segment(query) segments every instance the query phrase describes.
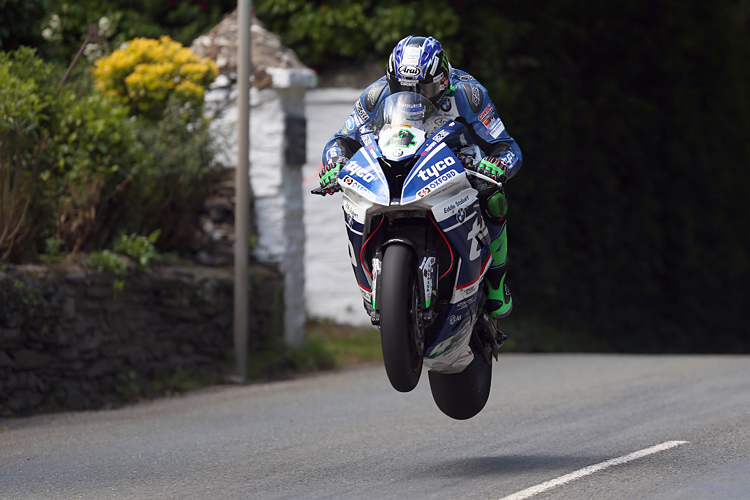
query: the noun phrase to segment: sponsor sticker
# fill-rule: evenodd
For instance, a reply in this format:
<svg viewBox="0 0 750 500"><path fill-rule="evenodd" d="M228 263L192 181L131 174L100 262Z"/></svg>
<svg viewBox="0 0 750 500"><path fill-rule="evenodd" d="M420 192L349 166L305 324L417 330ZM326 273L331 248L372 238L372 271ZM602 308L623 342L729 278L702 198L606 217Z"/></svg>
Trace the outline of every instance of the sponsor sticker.
<svg viewBox="0 0 750 500"><path fill-rule="evenodd" d="M355 110L358 116L362 121L362 122L366 122L369 118L369 115L362 104L360 100L357 100L356 104L355 105Z"/></svg>
<svg viewBox="0 0 750 500"><path fill-rule="evenodd" d="M423 168L419 171L417 175L424 181L428 181L432 177L439 177L441 172L450 166L455 164L456 160L449 156L442 160L438 161L428 168ZM451 169L451 173L452 171L455 176L456 172Z"/></svg>
<svg viewBox="0 0 750 500"><path fill-rule="evenodd" d="M503 122L499 118L495 118L487 127L488 129L486 133L494 138L498 138L505 129Z"/></svg>
<svg viewBox="0 0 750 500"><path fill-rule="evenodd" d="M432 182L417 193L421 197L425 196L436 189L443 184L453 178L456 177L457 173L455 170L451 170ZM424 194L421 193L426 190Z"/></svg>
<svg viewBox="0 0 750 500"><path fill-rule="evenodd" d="M445 130L442 130L433 136L432 139L435 143L441 142L443 140L450 134L450 132Z"/></svg>
<svg viewBox="0 0 750 500"><path fill-rule="evenodd" d="M411 78L415 78L421 76L421 70L416 66L407 65L403 65L398 68L398 73L405 77Z"/></svg>
<svg viewBox="0 0 750 500"><path fill-rule="evenodd" d="M354 179L348 175L344 177L343 182L349 186L349 187L358 192L364 197L373 201L376 197L374 193Z"/></svg>
<svg viewBox="0 0 750 500"><path fill-rule="evenodd" d="M489 103L484 110L479 114L478 119L481 122L486 126L489 124L494 114L493 111L493 106Z"/></svg>

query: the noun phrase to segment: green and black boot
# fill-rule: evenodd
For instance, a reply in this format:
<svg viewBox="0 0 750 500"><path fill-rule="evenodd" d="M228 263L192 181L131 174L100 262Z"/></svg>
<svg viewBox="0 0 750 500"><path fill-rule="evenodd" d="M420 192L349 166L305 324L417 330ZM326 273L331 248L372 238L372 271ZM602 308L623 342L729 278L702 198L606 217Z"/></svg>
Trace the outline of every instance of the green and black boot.
<svg viewBox="0 0 750 500"><path fill-rule="evenodd" d="M505 281L507 270L507 236L505 218L507 211L507 202L503 192L498 192L487 199L487 211L494 221L487 224L491 239L490 247L492 258L491 266L486 275L484 280L487 291L487 300L485 304L485 310L493 319L502 318L510 314L512 307L512 297Z"/></svg>

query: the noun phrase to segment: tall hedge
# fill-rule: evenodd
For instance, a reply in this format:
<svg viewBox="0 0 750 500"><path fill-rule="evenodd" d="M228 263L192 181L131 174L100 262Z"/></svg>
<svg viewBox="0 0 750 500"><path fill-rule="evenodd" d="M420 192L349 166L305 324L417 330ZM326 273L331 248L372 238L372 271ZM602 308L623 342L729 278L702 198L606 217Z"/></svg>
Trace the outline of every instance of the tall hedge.
<svg viewBox="0 0 750 500"><path fill-rule="evenodd" d="M494 17L486 15L465 42L484 47L476 61L465 61L476 68L500 98L505 123L524 149L525 165L508 189L512 201L509 230L517 314L554 318L557 324L595 333L617 350L648 351L750 352L747 305L750 301L749 233L750 151L750 33L741 2L730 0L702 3L673 0L608 2L553 1L529 3L510 1ZM492 20L508 26L512 37L498 36L499 57L490 53Z"/></svg>

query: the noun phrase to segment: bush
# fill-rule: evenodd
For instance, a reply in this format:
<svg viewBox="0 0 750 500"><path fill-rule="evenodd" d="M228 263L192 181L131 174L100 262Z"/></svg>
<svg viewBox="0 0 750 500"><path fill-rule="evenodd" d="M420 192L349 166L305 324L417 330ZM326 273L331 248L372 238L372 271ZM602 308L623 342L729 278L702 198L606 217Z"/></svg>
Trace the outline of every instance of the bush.
<svg viewBox="0 0 750 500"><path fill-rule="evenodd" d="M307 65L324 66L342 58L350 58L360 63L363 54L371 54L384 60L398 41L408 34L433 36L444 42L459 32L459 18L447 0L432 1L426 10L422 2L404 2L400 0L386 0L378 2L359 2L349 1L339 2L291 0L261 0L256 4L258 16L271 31L279 35L285 44L291 47ZM459 56L459 46L451 47L450 57Z"/></svg>
<svg viewBox="0 0 750 500"><path fill-rule="evenodd" d="M153 120L158 120L162 118L171 100L175 100L178 106L191 110L194 117L199 117L203 107L204 89L218 76L218 69L215 63L209 59L201 58L187 48L165 36L158 40L137 38L129 42L126 47L115 51L110 55L96 61L93 73L97 88L105 95L130 108L132 113L141 115Z"/></svg>
<svg viewBox="0 0 750 500"><path fill-rule="evenodd" d="M126 48L114 51L109 57L98 60L93 72L97 88L109 96L130 107L131 112L139 117L139 138L149 154L149 166L134 177L123 196L128 201L122 205L122 219L118 224L125 232L145 235L160 229L159 249L164 251L177 249L184 245L191 236L197 214L211 189L209 181L210 169L214 159L213 142L206 119L202 116L204 89L219 73L213 61L196 56L191 50L165 36L158 40L138 39L131 41Z"/></svg>
<svg viewBox="0 0 750 500"><path fill-rule="evenodd" d="M54 66L43 62L32 49L23 48L11 53L0 53L0 80L6 82L0 89L0 188L3 195L0 204L0 257L4 262L33 257L42 239L53 235L63 241L69 250L78 251L98 228L98 207L123 179L141 166L146 157L126 109L97 94L79 95L69 87L55 88L61 73Z"/></svg>
<svg viewBox="0 0 750 500"><path fill-rule="evenodd" d="M44 214L50 212L44 202L43 189L40 174L46 168L44 155L51 142L46 127L50 116L44 112L52 106L52 97L45 87L51 77L51 68L36 59L27 51L21 51L16 58L0 52L0 107L0 261L11 260L33 241L44 225Z"/></svg>
<svg viewBox="0 0 750 500"><path fill-rule="evenodd" d="M100 42L87 47L87 56L93 53L108 54L111 47L116 47L128 40L138 37L155 38L166 34L174 40L186 45L219 22L224 14L232 11L238 5L232 0L215 0L210 2L191 0L171 0L167 2L156 2L148 0L79 0L75 2L68 0L45 0L47 14L42 27L42 34L47 42L42 49L45 55L67 66L75 55L86 35L89 24L99 23ZM23 0L23 4L42 4L39 0ZM38 31L39 19L45 13L42 7L42 14L37 16L34 26ZM0 40L2 35L4 16L0 23ZM12 2L22 6L22 1Z"/></svg>

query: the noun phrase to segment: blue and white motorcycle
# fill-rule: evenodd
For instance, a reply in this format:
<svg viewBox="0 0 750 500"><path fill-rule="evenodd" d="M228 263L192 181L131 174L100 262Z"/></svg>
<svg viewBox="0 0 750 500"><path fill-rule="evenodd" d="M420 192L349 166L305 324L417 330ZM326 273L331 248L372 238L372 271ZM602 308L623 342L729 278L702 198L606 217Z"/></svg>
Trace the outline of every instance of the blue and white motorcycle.
<svg viewBox="0 0 750 500"><path fill-rule="evenodd" d="M380 328L385 369L392 386L398 391L409 392L417 385L423 366L428 370L431 391L438 408L454 419L470 419L485 406L490 390L493 358L505 338L491 318L483 313L484 292L483 278L491 263L489 235L482 216L477 193L468 180L469 174L494 184L491 179L464 168L464 163L480 161L482 153L461 123L437 117L434 106L419 94L403 92L390 95L380 107L372 124L361 126L356 135L362 146L340 171L337 188L343 191L343 207L351 261L371 322ZM311 193L325 195L325 190L318 188Z"/></svg>

